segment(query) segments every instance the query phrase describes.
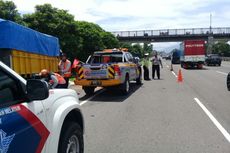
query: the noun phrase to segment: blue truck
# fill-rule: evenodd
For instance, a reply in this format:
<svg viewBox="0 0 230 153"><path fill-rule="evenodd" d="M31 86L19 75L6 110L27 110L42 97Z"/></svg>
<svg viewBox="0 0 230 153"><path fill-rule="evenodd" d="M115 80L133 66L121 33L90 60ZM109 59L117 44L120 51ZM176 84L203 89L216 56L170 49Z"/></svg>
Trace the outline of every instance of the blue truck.
<svg viewBox="0 0 230 153"><path fill-rule="evenodd" d="M180 60L181 52L180 50L174 50L172 53L171 60L172 64L180 64Z"/></svg>

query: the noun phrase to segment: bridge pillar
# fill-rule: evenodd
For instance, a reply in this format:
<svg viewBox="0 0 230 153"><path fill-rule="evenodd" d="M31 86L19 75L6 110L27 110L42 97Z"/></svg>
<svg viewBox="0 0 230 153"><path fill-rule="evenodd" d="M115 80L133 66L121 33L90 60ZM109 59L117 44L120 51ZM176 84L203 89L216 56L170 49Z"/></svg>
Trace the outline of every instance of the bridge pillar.
<svg viewBox="0 0 230 153"><path fill-rule="evenodd" d="M213 44L214 44L214 40L213 36L209 36L208 39L208 45L207 50L207 54L212 54Z"/></svg>

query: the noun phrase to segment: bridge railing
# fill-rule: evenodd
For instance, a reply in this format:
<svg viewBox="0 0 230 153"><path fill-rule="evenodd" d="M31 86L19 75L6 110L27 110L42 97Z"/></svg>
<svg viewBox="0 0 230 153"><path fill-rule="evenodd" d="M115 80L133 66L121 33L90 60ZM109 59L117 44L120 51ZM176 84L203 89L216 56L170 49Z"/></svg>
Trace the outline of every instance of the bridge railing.
<svg viewBox="0 0 230 153"><path fill-rule="evenodd" d="M170 29L152 30L147 30L129 31L118 31L112 32L115 36L120 37L129 37L148 36L169 36L186 35L198 35L221 34L221 35L230 34L230 27L220 27L216 28L199 28L181 29Z"/></svg>

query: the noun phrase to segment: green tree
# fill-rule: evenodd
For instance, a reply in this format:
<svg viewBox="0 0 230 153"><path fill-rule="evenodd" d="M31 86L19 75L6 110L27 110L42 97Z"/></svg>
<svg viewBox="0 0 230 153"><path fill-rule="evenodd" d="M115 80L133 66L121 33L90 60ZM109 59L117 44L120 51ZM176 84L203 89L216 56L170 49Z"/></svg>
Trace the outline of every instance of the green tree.
<svg viewBox="0 0 230 153"><path fill-rule="evenodd" d="M213 45L213 53L218 54L224 56L230 57L230 45L226 42L219 42Z"/></svg>
<svg viewBox="0 0 230 153"><path fill-rule="evenodd" d="M16 10L16 5L11 1L6 1L0 0L0 18L7 20L10 20L18 23L22 23L22 18L18 12L17 8Z"/></svg>
<svg viewBox="0 0 230 153"><path fill-rule="evenodd" d="M72 60L79 55L82 50L81 42L82 42L81 38L79 37L78 26L74 20L74 16L68 13L68 11L59 9L53 7L49 4L46 4L42 5L37 5L35 8L35 12L31 14L26 14L23 16L23 20L26 24L29 27L35 30L58 37L60 42L60 46L63 51L63 52L68 53L67 54L70 58Z"/></svg>
<svg viewBox="0 0 230 153"><path fill-rule="evenodd" d="M119 48L126 48L130 51L132 52L132 48L133 50L132 46L132 45L133 44L129 43L120 42L119 44Z"/></svg>
<svg viewBox="0 0 230 153"><path fill-rule="evenodd" d="M153 51L152 50L152 44L149 44L145 43L142 45L138 44L126 43L120 43L120 47L123 48L128 48L131 53L135 56L137 56L141 58L143 58L145 53L149 53L151 55Z"/></svg>
<svg viewBox="0 0 230 153"><path fill-rule="evenodd" d="M151 44L144 43L143 49L142 56L143 57L145 53L149 53L149 55L152 55L153 51L152 49L153 45Z"/></svg>
<svg viewBox="0 0 230 153"><path fill-rule="evenodd" d="M85 59L91 54L95 51L104 50L102 49L106 48L106 47L103 42L102 37L103 33L105 33L105 32L101 27L96 24L84 21L77 21L77 24L79 28L79 35L82 39L83 52L81 54L81 58L84 59ZM107 44L105 45L110 45L108 44Z"/></svg>
<svg viewBox="0 0 230 153"><path fill-rule="evenodd" d="M143 47L139 44L135 44L132 46L132 50L129 51L133 54L133 56L143 57Z"/></svg>
<svg viewBox="0 0 230 153"><path fill-rule="evenodd" d="M102 32L102 40L105 48L118 48L119 46L119 41L118 40L112 33L108 32Z"/></svg>

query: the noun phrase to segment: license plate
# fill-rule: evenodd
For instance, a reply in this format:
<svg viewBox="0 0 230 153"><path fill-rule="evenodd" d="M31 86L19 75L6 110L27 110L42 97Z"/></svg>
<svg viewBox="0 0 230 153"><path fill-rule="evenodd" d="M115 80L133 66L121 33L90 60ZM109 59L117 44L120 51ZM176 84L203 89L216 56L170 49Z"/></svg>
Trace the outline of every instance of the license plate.
<svg viewBox="0 0 230 153"><path fill-rule="evenodd" d="M91 80L91 85L96 86L97 86L101 85L101 81L97 80L93 80L92 82Z"/></svg>
<svg viewBox="0 0 230 153"><path fill-rule="evenodd" d="M95 71L91 71L91 76L103 77L107 75L107 71L105 70L93 70Z"/></svg>

